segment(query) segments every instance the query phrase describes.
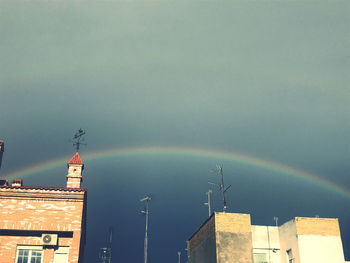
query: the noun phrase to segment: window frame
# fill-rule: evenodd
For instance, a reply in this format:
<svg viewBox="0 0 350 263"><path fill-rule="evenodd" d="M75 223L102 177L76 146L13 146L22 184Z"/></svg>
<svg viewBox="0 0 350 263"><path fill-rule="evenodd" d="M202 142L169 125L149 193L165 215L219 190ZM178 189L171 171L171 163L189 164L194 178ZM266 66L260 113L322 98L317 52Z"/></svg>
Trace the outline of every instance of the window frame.
<svg viewBox="0 0 350 263"><path fill-rule="evenodd" d="M262 262L264 263L264 262L268 263L269 262L267 258L268 258L268 256L266 252L261 252L263 251L259 252L261 251L257 252L253 252L253 262L256 263L255 260L254 254L255 255L264 255L265 259L266 260ZM256 262L259 263L263 261L258 261L260 262Z"/></svg>
<svg viewBox="0 0 350 263"><path fill-rule="evenodd" d="M28 263L30 263L32 256L32 252L35 251L40 251L41 253L40 263L44 263L43 262L44 253L43 246L39 246L33 245L32 246L28 245L17 245L16 250L16 256L15 263L18 263L19 255L19 251L22 250L29 250L28 259Z"/></svg>

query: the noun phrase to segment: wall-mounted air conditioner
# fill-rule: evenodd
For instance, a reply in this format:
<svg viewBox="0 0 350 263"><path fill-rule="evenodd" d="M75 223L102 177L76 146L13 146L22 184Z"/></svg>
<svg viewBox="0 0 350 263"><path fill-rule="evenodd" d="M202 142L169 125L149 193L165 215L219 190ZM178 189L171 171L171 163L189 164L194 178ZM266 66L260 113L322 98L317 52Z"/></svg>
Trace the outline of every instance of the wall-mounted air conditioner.
<svg viewBox="0 0 350 263"><path fill-rule="evenodd" d="M41 239L41 245L51 246L55 246L57 245L58 235L56 234L42 234Z"/></svg>

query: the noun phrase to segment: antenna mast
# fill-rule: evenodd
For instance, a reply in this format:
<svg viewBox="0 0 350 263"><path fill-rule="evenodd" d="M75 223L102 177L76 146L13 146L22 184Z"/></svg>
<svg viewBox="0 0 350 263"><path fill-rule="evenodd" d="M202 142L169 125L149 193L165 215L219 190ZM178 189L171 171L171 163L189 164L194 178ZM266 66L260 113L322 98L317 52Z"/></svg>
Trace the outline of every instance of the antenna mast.
<svg viewBox="0 0 350 263"><path fill-rule="evenodd" d="M149 203L151 199L151 196L148 196L148 195L143 198L139 200L142 202L146 202L146 206L144 210L141 211L142 214L145 214L146 218L145 231L144 248L144 263L147 263L147 258L148 240L148 226L149 208Z"/></svg>
<svg viewBox="0 0 350 263"><path fill-rule="evenodd" d="M211 214L211 208L210 195L212 192L212 191L210 188L207 193L206 191L207 199L208 197L208 202L207 202L203 204L208 206L208 215L210 218Z"/></svg>
<svg viewBox="0 0 350 263"><path fill-rule="evenodd" d="M80 128L75 134L71 141L72 141L74 148L75 146L76 152L79 152L79 149L81 144L85 145L87 144L82 143L84 140L85 139L81 136L85 135L85 131L84 131Z"/></svg>
<svg viewBox="0 0 350 263"><path fill-rule="evenodd" d="M108 233L107 242L107 246L102 248L100 248L100 252L99 256L100 260L101 263L111 263L112 257L112 245L113 229L114 228L110 227Z"/></svg>
<svg viewBox="0 0 350 263"><path fill-rule="evenodd" d="M220 175L221 175L221 183L219 184L217 184L209 182L207 183L211 184L216 185L218 186L220 191L221 191L223 204L223 212L225 213L227 209L226 196L226 192L231 186L230 184L226 189L224 183L223 170L223 166L221 165L216 165L216 169L215 172Z"/></svg>

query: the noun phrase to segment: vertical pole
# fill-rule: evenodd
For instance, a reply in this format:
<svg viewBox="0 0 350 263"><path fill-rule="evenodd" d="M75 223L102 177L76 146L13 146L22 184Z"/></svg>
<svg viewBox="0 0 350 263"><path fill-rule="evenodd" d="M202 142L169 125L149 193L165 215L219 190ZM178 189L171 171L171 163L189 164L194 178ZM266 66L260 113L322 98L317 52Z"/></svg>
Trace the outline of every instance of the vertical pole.
<svg viewBox="0 0 350 263"><path fill-rule="evenodd" d="M210 218L211 214L211 206L210 195L212 192L212 191L210 188L207 193L206 191L206 193L208 197L208 202L204 204L208 205L208 215Z"/></svg>
<svg viewBox="0 0 350 263"><path fill-rule="evenodd" d="M222 192L223 206L223 212L226 212L227 206L226 204L225 191L224 181L223 174L222 166L218 166L218 169L221 176L221 183L220 187Z"/></svg>
<svg viewBox="0 0 350 263"><path fill-rule="evenodd" d="M145 232L144 249L144 263L147 263L147 257L148 241L148 215L149 213L148 208L148 204L149 200L146 200L146 221Z"/></svg>
<svg viewBox="0 0 350 263"><path fill-rule="evenodd" d="M148 230L149 212L149 202L151 199L151 197L149 196L147 196L139 200L142 202L146 201L146 207L145 211L141 211L146 217L145 232L144 249L144 263L147 263L147 259L148 241Z"/></svg>
<svg viewBox="0 0 350 263"><path fill-rule="evenodd" d="M271 262L270 250L271 250L270 242L269 227L270 226L267 226L267 230L268 244L268 259L269 261L267 262Z"/></svg>
<svg viewBox="0 0 350 263"><path fill-rule="evenodd" d="M178 263L181 263L181 252L180 251L176 252L178 253Z"/></svg>
<svg viewBox="0 0 350 263"><path fill-rule="evenodd" d="M109 229L108 245L108 252L109 250L108 257L108 263L111 263L112 261L112 243L113 233L113 229L111 226Z"/></svg>

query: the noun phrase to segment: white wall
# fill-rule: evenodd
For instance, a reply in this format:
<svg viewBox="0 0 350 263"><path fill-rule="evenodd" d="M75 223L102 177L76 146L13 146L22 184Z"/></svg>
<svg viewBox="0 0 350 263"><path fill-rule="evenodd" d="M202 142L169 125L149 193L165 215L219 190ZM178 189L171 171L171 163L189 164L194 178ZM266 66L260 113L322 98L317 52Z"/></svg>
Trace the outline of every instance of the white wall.
<svg viewBox="0 0 350 263"><path fill-rule="evenodd" d="M253 249L253 253L265 253L267 258L268 262L273 263L281 263L280 248L280 244L278 227L272 226L256 226L252 225L252 237Z"/></svg>
<svg viewBox="0 0 350 263"><path fill-rule="evenodd" d="M281 248L281 259L282 263L287 263L288 261L286 253L287 250L291 249L292 251L294 260L293 263L300 263L299 258L299 247L297 237L297 232L295 222L294 220L290 220L279 227L280 246ZM308 263L315 263L312 261Z"/></svg>
<svg viewBox="0 0 350 263"><path fill-rule="evenodd" d="M345 262L344 260L343 249L341 240L340 236L330 236L308 235L298 235L299 252L300 258L300 263L309 263L313 262L322 263L341 263Z"/></svg>

